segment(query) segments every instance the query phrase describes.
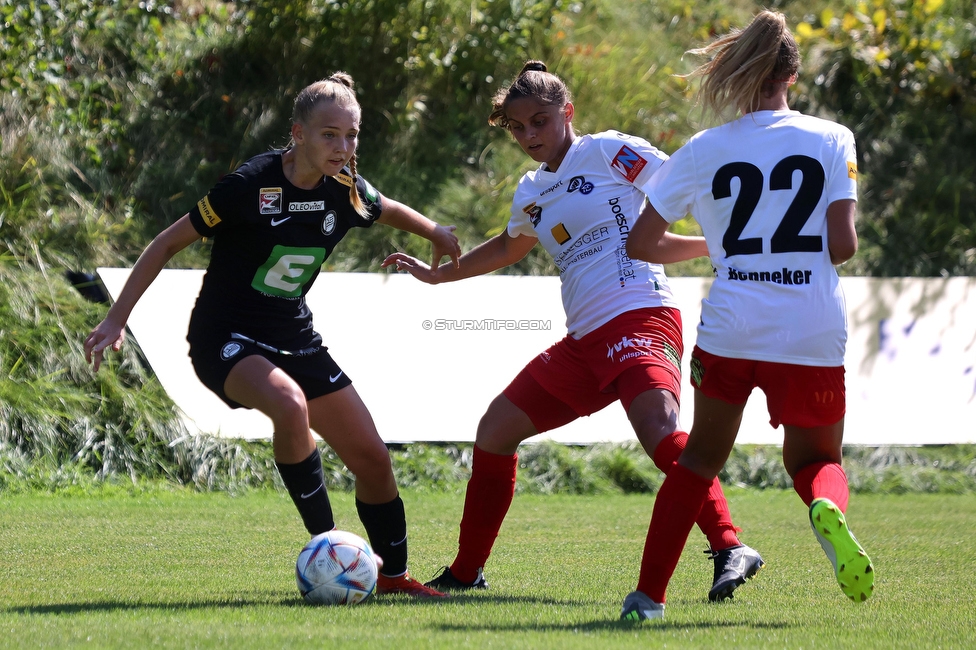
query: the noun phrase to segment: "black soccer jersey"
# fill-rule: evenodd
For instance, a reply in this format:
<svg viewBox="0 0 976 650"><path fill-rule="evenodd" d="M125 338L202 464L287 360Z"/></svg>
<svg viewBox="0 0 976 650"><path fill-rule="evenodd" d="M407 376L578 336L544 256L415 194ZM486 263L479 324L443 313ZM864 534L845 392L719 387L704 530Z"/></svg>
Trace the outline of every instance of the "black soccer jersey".
<svg viewBox="0 0 976 650"><path fill-rule="evenodd" d="M383 211L379 193L360 176L357 180L357 190L370 213L365 218L356 213L349 199L349 188L353 181L346 168L338 177L325 177L322 183L310 190L295 187L287 180L282 167L282 151L271 151L251 158L234 172L221 179L189 213L190 221L198 233L213 240L211 258L190 322L188 341L233 331L286 350L296 350L320 344L321 339L314 331L305 296L319 274L322 264L351 227L370 227Z"/></svg>

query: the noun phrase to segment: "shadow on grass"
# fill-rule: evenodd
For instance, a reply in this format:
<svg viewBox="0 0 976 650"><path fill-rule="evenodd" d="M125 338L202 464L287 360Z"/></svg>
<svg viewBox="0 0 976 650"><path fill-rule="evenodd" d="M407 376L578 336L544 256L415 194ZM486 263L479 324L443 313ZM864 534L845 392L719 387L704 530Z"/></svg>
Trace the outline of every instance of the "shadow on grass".
<svg viewBox="0 0 976 650"><path fill-rule="evenodd" d="M272 598L274 597L253 599L247 598L219 600L156 602L126 600L77 603L57 603L0 608L0 613L35 615L45 615L50 614L63 615L102 612L152 610L167 611L218 609L242 609L252 607L274 606L281 607L310 606L300 599L292 597Z"/></svg>
<svg viewBox="0 0 976 650"><path fill-rule="evenodd" d="M559 623L482 624L446 624L433 626L437 631L444 632L575 632L623 631L646 630L649 634L656 631L665 632L684 630L707 630L723 628L746 628L760 630L767 629L787 629L795 626L784 622L759 622L725 621L693 622L670 622L665 619L645 622L638 622L615 619L601 619L588 622Z"/></svg>
<svg viewBox="0 0 976 650"><path fill-rule="evenodd" d="M223 599L216 599L192 601L173 601L159 602L132 600L118 601L109 600L97 602L72 602L0 607L0 614L45 615L66 615L97 612L132 611L146 610L167 611L218 609L242 609L254 607L296 607L307 608L330 607L326 605L315 605L307 603L299 597L290 594L262 594L250 597L230 597ZM371 598L358 606L376 607L381 606L434 606L449 602L491 602L500 603L511 602L574 605L580 603L567 601L563 602L549 599L515 598L496 597L483 599L469 596L454 596L449 599L418 599L403 595L389 595Z"/></svg>

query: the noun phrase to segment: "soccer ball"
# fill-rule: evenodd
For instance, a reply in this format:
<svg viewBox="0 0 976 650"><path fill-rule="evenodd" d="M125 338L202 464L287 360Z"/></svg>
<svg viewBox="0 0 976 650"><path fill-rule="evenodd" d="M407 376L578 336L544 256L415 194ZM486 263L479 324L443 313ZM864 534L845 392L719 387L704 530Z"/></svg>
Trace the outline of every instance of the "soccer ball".
<svg viewBox="0 0 976 650"><path fill-rule="evenodd" d="M367 541L355 534L345 531L333 530L314 537L300 552L296 565L296 575L298 588L303 598L309 603L332 605L351 605L361 602L374 592L378 574L377 559Z"/></svg>

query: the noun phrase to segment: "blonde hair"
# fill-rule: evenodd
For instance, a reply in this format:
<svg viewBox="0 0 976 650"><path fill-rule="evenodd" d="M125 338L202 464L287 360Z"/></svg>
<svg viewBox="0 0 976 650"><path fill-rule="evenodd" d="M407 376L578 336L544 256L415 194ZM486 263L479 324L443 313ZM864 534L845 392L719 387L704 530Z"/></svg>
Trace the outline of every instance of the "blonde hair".
<svg viewBox="0 0 976 650"><path fill-rule="evenodd" d="M543 105L562 106L571 101L571 95L565 83L557 76L548 72L546 64L537 60L530 60L525 63L519 74L509 87L499 90L492 99L493 109L488 119L490 125L508 129L509 123L506 111L508 104L513 100L525 97L529 97L537 100Z"/></svg>
<svg viewBox="0 0 976 650"><path fill-rule="evenodd" d="M341 107L348 108L355 107L361 114L361 108L355 93L353 79L348 73L337 71L327 78L312 83L299 92L294 102L292 118L293 123L307 123L317 105L323 101L332 101ZM349 168L352 179L350 187L350 202L357 213L364 217L368 215L368 211L357 191L357 156L355 150L349 162Z"/></svg>
<svg viewBox="0 0 976 650"><path fill-rule="evenodd" d="M758 110L761 96L769 96L778 90L780 84L789 84L799 69L800 59L799 50L782 13L765 10L758 14L745 29L734 31L701 48L689 50L688 53L711 57L686 77L699 76L704 77L698 94L705 111L719 117L729 117L725 114L732 108L743 114Z"/></svg>

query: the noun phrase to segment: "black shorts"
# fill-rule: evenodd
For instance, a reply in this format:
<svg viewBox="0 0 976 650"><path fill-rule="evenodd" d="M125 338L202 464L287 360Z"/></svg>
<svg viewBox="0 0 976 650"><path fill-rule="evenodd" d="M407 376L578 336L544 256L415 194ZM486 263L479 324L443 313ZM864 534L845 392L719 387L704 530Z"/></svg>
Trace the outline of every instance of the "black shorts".
<svg viewBox="0 0 976 650"><path fill-rule="evenodd" d="M333 359L324 345L296 351L278 350L272 347L236 334L218 338L212 337L204 341L191 341L189 355L195 371L201 382L232 408L249 408L228 398L224 391L224 385L231 370L242 359L255 354L260 355L282 370L300 386L308 400L331 393L350 385L352 381Z"/></svg>

